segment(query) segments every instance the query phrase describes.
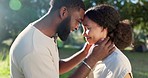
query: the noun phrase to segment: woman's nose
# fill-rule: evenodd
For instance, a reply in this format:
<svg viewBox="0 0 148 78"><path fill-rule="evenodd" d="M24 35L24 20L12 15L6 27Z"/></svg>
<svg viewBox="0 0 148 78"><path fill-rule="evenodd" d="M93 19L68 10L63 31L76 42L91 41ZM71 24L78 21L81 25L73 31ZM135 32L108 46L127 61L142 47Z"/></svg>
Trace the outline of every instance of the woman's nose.
<svg viewBox="0 0 148 78"><path fill-rule="evenodd" d="M86 32L83 32L82 36L83 35L85 38L87 36Z"/></svg>
<svg viewBox="0 0 148 78"><path fill-rule="evenodd" d="M83 34L84 37L87 37L89 32L89 30L85 30L85 32Z"/></svg>

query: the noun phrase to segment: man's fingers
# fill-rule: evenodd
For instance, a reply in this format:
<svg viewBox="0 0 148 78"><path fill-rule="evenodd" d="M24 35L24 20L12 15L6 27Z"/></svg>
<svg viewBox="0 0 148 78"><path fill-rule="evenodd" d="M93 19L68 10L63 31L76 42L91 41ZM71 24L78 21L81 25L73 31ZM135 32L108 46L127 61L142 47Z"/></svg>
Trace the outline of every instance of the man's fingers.
<svg viewBox="0 0 148 78"><path fill-rule="evenodd" d="M110 47L112 46L113 42L110 40L104 45L109 48Z"/></svg>
<svg viewBox="0 0 148 78"><path fill-rule="evenodd" d="M86 49L88 49L93 45L86 44Z"/></svg>
<svg viewBox="0 0 148 78"><path fill-rule="evenodd" d="M109 51L109 53L110 55L113 51L114 53L115 47L112 47Z"/></svg>
<svg viewBox="0 0 148 78"><path fill-rule="evenodd" d="M102 45L108 44L106 43L108 42L110 38L108 37L104 39L102 43Z"/></svg>
<svg viewBox="0 0 148 78"><path fill-rule="evenodd" d="M114 52L115 48L114 48L110 49L110 50L107 55L103 58L102 57L102 61L104 59Z"/></svg>
<svg viewBox="0 0 148 78"><path fill-rule="evenodd" d="M107 44L109 51L113 49L114 47L115 49L115 44L114 43L110 41L111 42Z"/></svg>
<svg viewBox="0 0 148 78"><path fill-rule="evenodd" d="M96 44L101 44L103 46L108 42L110 38L108 37L106 38L100 42L101 41L99 41L94 44L98 45Z"/></svg>
<svg viewBox="0 0 148 78"><path fill-rule="evenodd" d="M115 47L115 45L111 40L104 46L106 46L110 49L113 47Z"/></svg>
<svg viewBox="0 0 148 78"><path fill-rule="evenodd" d="M86 50L84 51L89 50L89 48L93 45L91 45L86 42L84 45L84 48L83 46L82 51Z"/></svg>

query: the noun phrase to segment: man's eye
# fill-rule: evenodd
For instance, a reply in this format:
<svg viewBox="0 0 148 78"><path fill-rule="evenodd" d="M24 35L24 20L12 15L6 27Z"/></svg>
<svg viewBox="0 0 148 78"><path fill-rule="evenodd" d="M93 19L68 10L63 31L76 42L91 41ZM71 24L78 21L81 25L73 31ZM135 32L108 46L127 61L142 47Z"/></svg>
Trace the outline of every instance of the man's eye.
<svg viewBox="0 0 148 78"><path fill-rule="evenodd" d="M83 22L79 21L77 21L81 24Z"/></svg>

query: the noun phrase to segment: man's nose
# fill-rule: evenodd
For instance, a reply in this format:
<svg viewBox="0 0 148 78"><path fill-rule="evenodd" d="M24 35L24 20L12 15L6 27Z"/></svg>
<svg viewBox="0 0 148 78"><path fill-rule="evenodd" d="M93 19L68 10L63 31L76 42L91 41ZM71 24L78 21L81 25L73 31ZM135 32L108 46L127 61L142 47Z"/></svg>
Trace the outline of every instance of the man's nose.
<svg viewBox="0 0 148 78"><path fill-rule="evenodd" d="M75 30L78 30L79 29L79 25L78 24L75 28Z"/></svg>
<svg viewBox="0 0 148 78"><path fill-rule="evenodd" d="M75 28L75 30L78 30L78 28Z"/></svg>

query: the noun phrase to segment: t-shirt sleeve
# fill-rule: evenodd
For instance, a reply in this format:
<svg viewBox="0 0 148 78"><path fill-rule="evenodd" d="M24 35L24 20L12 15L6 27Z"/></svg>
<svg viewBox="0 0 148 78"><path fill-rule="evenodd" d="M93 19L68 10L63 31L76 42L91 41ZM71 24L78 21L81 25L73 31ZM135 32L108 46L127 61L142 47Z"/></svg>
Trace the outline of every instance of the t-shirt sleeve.
<svg viewBox="0 0 148 78"><path fill-rule="evenodd" d="M120 73L119 77L122 78L123 78L128 74L130 74L132 78L133 78L132 72L130 70L126 69L125 69Z"/></svg>
<svg viewBox="0 0 148 78"><path fill-rule="evenodd" d="M52 57L53 56L45 54L41 53L43 54L39 53L33 52L29 54L30 55L25 56L21 63L22 72L24 73L25 78L58 78L58 74L57 72L59 71L57 71L53 62Z"/></svg>

